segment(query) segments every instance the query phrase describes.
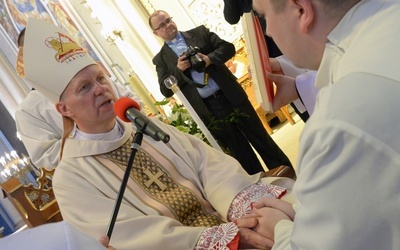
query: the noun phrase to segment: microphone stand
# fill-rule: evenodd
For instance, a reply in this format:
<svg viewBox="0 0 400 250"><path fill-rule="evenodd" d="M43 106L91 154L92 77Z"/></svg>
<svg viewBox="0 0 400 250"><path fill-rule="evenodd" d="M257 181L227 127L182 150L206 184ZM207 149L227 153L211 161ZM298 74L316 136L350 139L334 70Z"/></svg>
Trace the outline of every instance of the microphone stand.
<svg viewBox="0 0 400 250"><path fill-rule="evenodd" d="M128 182L133 165L133 163L136 153L140 146L142 142L143 136L143 131L145 131L145 129L148 123L146 122L140 130L138 127L138 129L134 136L132 144L131 149L132 150L130 156L123 178L120 188L118 196L116 202L114 206L113 213L110 221L109 224L106 235L110 238L109 239L110 241L112 233L116 220L126 187L127 183Z"/></svg>

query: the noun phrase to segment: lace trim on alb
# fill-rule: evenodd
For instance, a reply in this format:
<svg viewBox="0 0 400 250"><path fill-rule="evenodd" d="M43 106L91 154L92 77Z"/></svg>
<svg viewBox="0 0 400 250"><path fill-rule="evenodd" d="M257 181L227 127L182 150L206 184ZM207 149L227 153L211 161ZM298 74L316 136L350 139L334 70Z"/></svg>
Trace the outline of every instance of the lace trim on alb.
<svg viewBox="0 0 400 250"><path fill-rule="evenodd" d="M239 228L232 222L226 223L220 225L205 229L202 233L194 249L195 250L208 250L212 249L217 250L229 250L228 245L235 237L239 233Z"/></svg>
<svg viewBox="0 0 400 250"><path fill-rule="evenodd" d="M252 209L251 207L251 203L258 201L263 198L279 198L286 193L286 189L282 187L273 185L265 184L259 182L246 188L239 193L234 199L229 209L228 214L228 220L233 221L240 218L245 215L250 213Z"/></svg>

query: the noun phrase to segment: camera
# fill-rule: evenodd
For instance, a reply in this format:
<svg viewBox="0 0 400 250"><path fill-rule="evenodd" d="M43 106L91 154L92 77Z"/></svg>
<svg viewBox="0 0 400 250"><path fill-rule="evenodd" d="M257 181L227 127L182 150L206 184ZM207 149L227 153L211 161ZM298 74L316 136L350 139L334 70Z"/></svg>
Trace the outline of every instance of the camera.
<svg viewBox="0 0 400 250"><path fill-rule="evenodd" d="M192 68L198 72L203 72L205 68L205 62L197 53L201 50L197 47L195 47L189 46L186 52L186 57L189 61Z"/></svg>

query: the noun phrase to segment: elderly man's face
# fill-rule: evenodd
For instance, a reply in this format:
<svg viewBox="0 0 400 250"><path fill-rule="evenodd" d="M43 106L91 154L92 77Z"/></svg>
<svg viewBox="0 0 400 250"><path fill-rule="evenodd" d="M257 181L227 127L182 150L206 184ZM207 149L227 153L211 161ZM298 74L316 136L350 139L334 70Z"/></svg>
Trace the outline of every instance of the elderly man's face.
<svg viewBox="0 0 400 250"><path fill-rule="evenodd" d="M115 116L113 108L116 99L109 81L102 69L97 65L90 65L78 72L72 79L65 90L62 96L61 101L56 104L57 110L62 114L73 119L81 131L88 133L102 133L110 131L113 127L115 123Z"/></svg>

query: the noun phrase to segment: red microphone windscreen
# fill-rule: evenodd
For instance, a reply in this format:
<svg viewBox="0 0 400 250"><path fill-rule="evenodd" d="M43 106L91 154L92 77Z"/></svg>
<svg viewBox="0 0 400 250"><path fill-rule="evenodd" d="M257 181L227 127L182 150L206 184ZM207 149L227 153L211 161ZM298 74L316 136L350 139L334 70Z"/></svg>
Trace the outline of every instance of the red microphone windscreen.
<svg viewBox="0 0 400 250"><path fill-rule="evenodd" d="M127 110L131 108L136 108L134 109L140 110L140 106L137 102L130 98L126 97L122 97L116 101L114 107L114 111L117 116L121 119L126 122L130 122L129 118L126 115Z"/></svg>

